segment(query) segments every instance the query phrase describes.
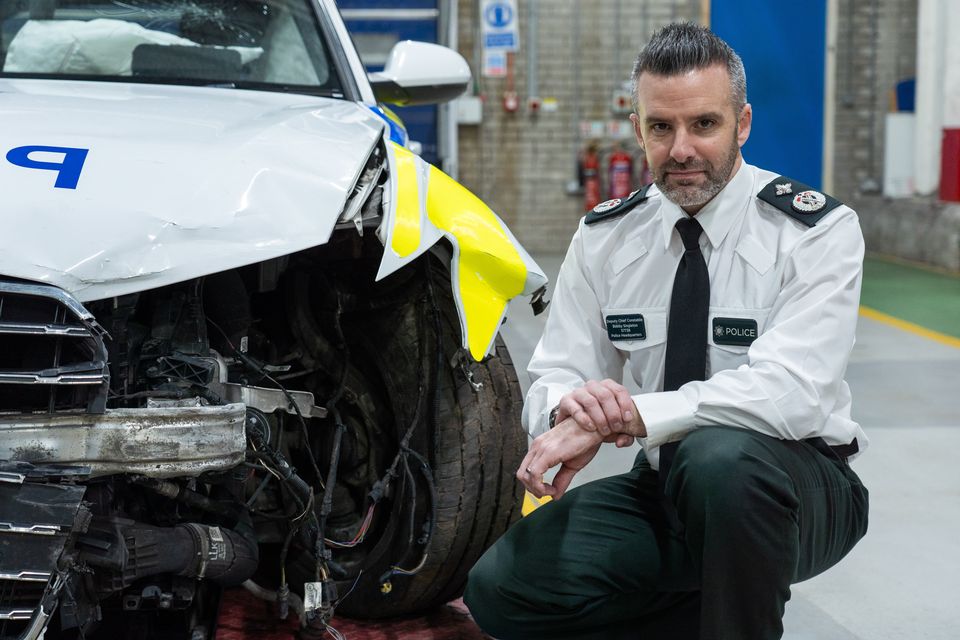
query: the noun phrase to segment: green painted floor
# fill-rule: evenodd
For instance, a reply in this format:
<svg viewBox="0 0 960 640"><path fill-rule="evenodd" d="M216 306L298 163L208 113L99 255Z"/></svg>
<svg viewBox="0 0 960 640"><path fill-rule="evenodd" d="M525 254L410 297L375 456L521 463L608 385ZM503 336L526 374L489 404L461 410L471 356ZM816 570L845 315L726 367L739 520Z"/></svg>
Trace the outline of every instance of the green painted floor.
<svg viewBox="0 0 960 640"><path fill-rule="evenodd" d="M950 336L960 338L960 275L941 273L888 260L875 256L868 256L865 260L861 304L865 306L895 317Z"/></svg>

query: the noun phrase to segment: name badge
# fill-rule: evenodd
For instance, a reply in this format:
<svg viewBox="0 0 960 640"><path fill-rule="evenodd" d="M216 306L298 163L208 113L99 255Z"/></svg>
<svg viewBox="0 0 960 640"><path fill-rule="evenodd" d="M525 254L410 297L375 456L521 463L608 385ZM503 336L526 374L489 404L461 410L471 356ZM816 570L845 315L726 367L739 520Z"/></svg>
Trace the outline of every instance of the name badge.
<svg viewBox="0 0 960 640"><path fill-rule="evenodd" d="M605 320L608 336L611 341L626 340L646 340L646 334L643 314L621 314L605 316Z"/></svg>
<svg viewBox="0 0 960 640"><path fill-rule="evenodd" d="M716 317L713 320L713 334L715 344L722 345L749 346L758 337L758 322L753 319Z"/></svg>

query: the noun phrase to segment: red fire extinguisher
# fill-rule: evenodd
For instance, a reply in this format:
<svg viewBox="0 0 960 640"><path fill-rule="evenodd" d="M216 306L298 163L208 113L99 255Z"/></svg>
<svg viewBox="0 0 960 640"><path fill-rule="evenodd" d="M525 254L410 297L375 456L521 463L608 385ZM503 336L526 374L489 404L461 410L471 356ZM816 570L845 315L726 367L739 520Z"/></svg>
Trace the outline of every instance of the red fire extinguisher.
<svg viewBox="0 0 960 640"><path fill-rule="evenodd" d="M584 211L590 211L602 201L600 176L599 172L600 166L597 145L591 142L582 152L579 163L579 179L584 195Z"/></svg>
<svg viewBox="0 0 960 640"><path fill-rule="evenodd" d="M621 145L617 144L614 148L614 152L610 156L608 163L609 187L609 199L622 198L626 198L633 189L633 158L623 150Z"/></svg>

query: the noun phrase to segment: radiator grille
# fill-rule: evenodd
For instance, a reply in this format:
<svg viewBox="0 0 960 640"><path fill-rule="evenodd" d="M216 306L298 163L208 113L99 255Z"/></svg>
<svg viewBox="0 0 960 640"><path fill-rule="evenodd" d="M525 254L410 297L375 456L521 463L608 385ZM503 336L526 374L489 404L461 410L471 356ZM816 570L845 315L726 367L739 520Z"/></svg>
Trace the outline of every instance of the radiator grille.
<svg viewBox="0 0 960 640"><path fill-rule="evenodd" d="M93 317L78 301L61 289L46 285L0 281L0 413L52 413L66 411L104 412L109 384L105 341L106 334Z"/></svg>
<svg viewBox="0 0 960 640"><path fill-rule="evenodd" d="M28 580L0 579L0 640L17 639L27 628L39 607L47 585L47 580L38 581Z"/></svg>

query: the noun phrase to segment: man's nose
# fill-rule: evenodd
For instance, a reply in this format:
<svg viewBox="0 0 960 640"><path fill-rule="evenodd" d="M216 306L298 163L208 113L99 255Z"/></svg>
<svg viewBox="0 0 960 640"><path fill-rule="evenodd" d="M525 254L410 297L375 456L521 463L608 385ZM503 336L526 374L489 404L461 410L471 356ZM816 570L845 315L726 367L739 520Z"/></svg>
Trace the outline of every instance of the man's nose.
<svg viewBox="0 0 960 640"><path fill-rule="evenodd" d="M671 148L671 158L678 163L684 163L694 157L695 153L690 135L684 130L678 129L675 134Z"/></svg>

